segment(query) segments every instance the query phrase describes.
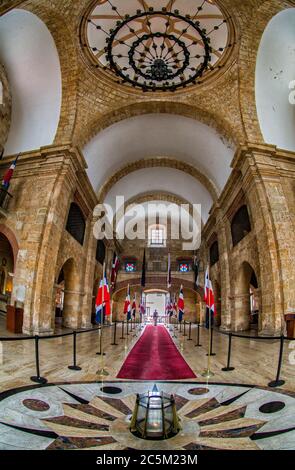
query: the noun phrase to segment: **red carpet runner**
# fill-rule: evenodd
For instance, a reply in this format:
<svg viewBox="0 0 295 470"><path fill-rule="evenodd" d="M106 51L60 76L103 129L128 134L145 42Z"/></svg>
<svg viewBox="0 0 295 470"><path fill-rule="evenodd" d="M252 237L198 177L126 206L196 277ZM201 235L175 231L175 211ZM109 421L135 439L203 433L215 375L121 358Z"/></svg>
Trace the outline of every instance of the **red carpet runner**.
<svg viewBox="0 0 295 470"><path fill-rule="evenodd" d="M125 361L117 376L118 378L144 380L171 380L195 378L196 376L179 352L165 327L160 325L156 326L149 325L145 328L144 332L130 352Z"/></svg>

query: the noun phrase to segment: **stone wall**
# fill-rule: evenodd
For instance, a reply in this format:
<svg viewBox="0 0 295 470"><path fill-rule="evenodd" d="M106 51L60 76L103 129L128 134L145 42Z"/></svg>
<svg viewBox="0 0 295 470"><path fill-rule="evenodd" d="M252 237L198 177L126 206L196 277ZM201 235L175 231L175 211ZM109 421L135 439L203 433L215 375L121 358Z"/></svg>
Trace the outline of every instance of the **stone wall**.
<svg viewBox="0 0 295 470"><path fill-rule="evenodd" d="M24 332L29 333L47 334L53 332L55 312L54 313L55 284L62 265L70 258L74 260L77 276L70 283L74 285L72 314L68 314L66 322L67 326L78 327L90 324L93 283L95 260L96 241L93 236L91 224L92 212L96 199L85 172L85 163L81 154L68 146L44 148L37 152L21 154L9 189L13 197L10 202L6 214L2 213L2 222L5 228L11 232L17 241L18 253L15 268L12 301L17 300L19 290L25 290L24 313ZM87 211L87 219L85 241L82 248L65 230L69 206L78 193ZM1 163L2 172L11 163L5 158Z"/></svg>
<svg viewBox="0 0 295 470"><path fill-rule="evenodd" d="M7 139L11 121L11 93L10 93L8 80L3 66L0 62L0 155L1 155Z"/></svg>

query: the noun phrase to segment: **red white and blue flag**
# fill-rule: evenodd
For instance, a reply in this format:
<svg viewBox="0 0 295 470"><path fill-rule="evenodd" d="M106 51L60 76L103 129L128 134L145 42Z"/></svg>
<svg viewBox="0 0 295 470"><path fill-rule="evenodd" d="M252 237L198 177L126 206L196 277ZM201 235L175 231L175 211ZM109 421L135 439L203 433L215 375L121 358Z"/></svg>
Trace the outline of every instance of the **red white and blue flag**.
<svg viewBox="0 0 295 470"><path fill-rule="evenodd" d="M143 315L145 314L145 307L143 295L141 293L141 296L139 308L140 314Z"/></svg>
<svg viewBox="0 0 295 470"><path fill-rule="evenodd" d="M13 175L15 167L16 167L17 161L19 157L19 154L10 166L4 175L2 181L2 187L7 190L8 190L10 183L10 181Z"/></svg>
<svg viewBox="0 0 295 470"><path fill-rule="evenodd" d="M116 253L114 251L112 264L111 279L111 286L113 290L115 288L116 280L119 268L120 262L120 261Z"/></svg>
<svg viewBox="0 0 295 470"><path fill-rule="evenodd" d="M105 272L100 282L100 283L96 299L96 322L99 323L103 323L104 317L104 315L110 315L111 313L110 298L110 293L107 278Z"/></svg>
<svg viewBox="0 0 295 470"><path fill-rule="evenodd" d="M206 328L210 329L213 325L215 313L215 306L214 295L212 287L212 284L209 275L209 268L207 267L205 276L204 293L204 301L206 305Z"/></svg>
<svg viewBox="0 0 295 470"><path fill-rule="evenodd" d="M130 288L128 284L126 297L125 301L124 306L124 314L128 315L127 316L127 320L128 322L131 318L131 309L130 292Z"/></svg>
<svg viewBox="0 0 295 470"><path fill-rule="evenodd" d="M210 311L214 313L215 311L214 292L213 294L212 284L209 275L209 268L207 267L205 276L204 293L204 300L207 308L211 310Z"/></svg>
<svg viewBox="0 0 295 470"><path fill-rule="evenodd" d="M183 291L183 287L181 284L178 300L178 318L179 322L181 322L183 318L184 312L184 298Z"/></svg>

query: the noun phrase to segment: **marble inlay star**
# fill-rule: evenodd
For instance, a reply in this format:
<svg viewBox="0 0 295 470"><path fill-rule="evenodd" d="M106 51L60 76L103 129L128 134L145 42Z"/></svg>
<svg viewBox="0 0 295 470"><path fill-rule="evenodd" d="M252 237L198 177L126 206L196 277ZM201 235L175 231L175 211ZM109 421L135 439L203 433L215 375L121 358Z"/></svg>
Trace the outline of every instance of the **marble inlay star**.
<svg viewBox="0 0 295 470"><path fill-rule="evenodd" d="M130 433L129 428L131 415L135 404L136 393L151 390L154 386L153 382L114 381L101 383L97 382L90 383L49 385L44 387L30 387L26 390L13 390L0 396L0 425L9 426L9 434L17 436L19 448L33 449L37 446L49 450L63 449L118 450L123 449L148 450L152 449L159 450L243 449L254 450L276 448L274 433L280 437L277 441L279 447L285 433L288 438L288 443L292 442L290 437L293 430L292 421L294 415L295 399L287 394L260 388L240 385L187 383L183 382L157 382L157 390L169 391L174 394L181 425L181 429L177 435L162 441L147 441L139 438ZM5 440L5 433L0 434L0 449L9 448ZM278 402L286 404L281 410L273 404ZM277 421L281 423L281 429L276 425ZM121 393L114 394L114 390ZM2 421L1 416L7 418Z"/></svg>

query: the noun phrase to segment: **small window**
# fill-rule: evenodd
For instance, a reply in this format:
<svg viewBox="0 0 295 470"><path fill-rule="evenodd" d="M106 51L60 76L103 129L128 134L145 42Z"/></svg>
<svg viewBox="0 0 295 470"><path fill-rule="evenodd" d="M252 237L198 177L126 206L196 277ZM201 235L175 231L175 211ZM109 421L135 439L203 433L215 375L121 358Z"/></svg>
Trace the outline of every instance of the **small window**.
<svg viewBox="0 0 295 470"><path fill-rule="evenodd" d="M103 264L105 260L105 251L106 251L104 242L102 241L104 240L98 240L97 244L96 255L96 260L101 264Z"/></svg>
<svg viewBox="0 0 295 470"><path fill-rule="evenodd" d="M233 246L237 245L251 230L251 226L248 212L247 207L246 205L243 205L236 213L232 219L231 228Z"/></svg>
<svg viewBox="0 0 295 470"><path fill-rule="evenodd" d="M77 204L73 202L70 207L69 213L66 226L66 230L70 233L75 240L82 245L83 245L86 225L85 220L83 214L81 210Z"/></svg>
<svg viewBox="0 0 295 470"><path fill-rule="evenodd" d="M149 234L149 245L152 246L157 247L161 247L165 246L166 242L165 237L165 227L163 226L158 225L150 227Z"/></svg>
<svg viewBox="0 0 295 470"><path fill-rule="evenodd" d="M129 261L125 262L125 271L129 273L135 272L136 270L136 262L132 261Z"/></svg>
<svg viewBox="0 0 295 470"><path fill-rule="evenodd" d="M213 242L210 248L210 266L212 266L219 261L219 251L218 242L216 241L214 242Z"/></svg>

